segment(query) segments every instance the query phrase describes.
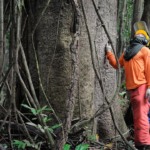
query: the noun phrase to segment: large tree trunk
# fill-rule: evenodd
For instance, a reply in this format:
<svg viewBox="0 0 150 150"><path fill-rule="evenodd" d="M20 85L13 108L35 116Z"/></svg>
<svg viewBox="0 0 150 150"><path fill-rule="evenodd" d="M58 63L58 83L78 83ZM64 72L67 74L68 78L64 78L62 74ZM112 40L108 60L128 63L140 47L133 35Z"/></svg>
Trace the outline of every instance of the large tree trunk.
<svg viewBox="0 0 150 150"><path fill-rule="evenodd" d="M80 7L81 17L81 29L79 45L79 79L77 78L78 82L78 91L77 88L77 82L74 81L75 85L72 84L73 71L75 66L72 63L71 45L75 31L76 17L75 11L71 2L67 0L51 0L50 4L44 14L38 25L34 36L36 52L38 60L41 80L45 91L52 106L59 117L64 121L68 110L66 107L68 100L72 100L73 106L76 101L76 107L69 105L73 110L69 113L74 113L74 117L78 117L81 119L90 119L100 106L102 111L106 103L97 78L93 69L93 64L87 31L85 23L85 19L82 12L83 12L81 1L78 1ZM97 16L91 0L83 0L83 4L91 37L93 50L96 46L96 50L98 55L98 61L95 57L93 60L102 67L98 68L102 74L102 77L107 97L111 98L115 91L116 87L116 72L106 61L104 51L105 44L108 42L108 39L102 25ZM99 12L102 17L112 39L114 45L116 45L117 29L117 0L110 0L106 1L100 0L96 0L97 8L100 8ZM106 110L102 115L89 124L90 129L95 133L100 134L101 139L109 138L115 135L114 125L111 116L110 111ZM39 97L39 102L43 105L47 104L38 80L38 74L36 68L35 58L33 50L29 46L25 46L28 51L28 60L34 84ZM116 121L122 132L126 130L122 114L119 105L116 99L113 104L115 114L120 114L116 116L115 115ZM37 20L45 6L46 2L42 0L38 0L32 4L32 10L36 21ZM31 29L35 24L28 24L28 29L30 32ZM28 40L27 44L32 45L31 40ZM72 115L70 115L70 122L71 124ZM29 18L32 19L31 12ZM74 86L74 91L72 91L72 86ZM73 99L69 99L72 94ZM69 131L70 123L68 127Z"/></svg>
<svg viewBox="0 0 150 150"><path fill-rule="evenodd" d="M105 45L108 41L106 34L104 31L103 27L99 21L98 19L97 22L97 29L96 34L97 32L96 39L96 45L98 53L99 62L101 67L99 68L101 73L102 73L102 80L104 84L104 90L108 99L111 99L115 91L117 86L116 83L117 83L116 76L116 72L111 66L107 64L106 59L104 56L104 49ZM114 45L116 45L117 29L117 9L113 9L118 7L117 6L117 1L115 0L106 1L100 0L98 4L99 11L100 14L108 31L112 41ZM101 115L98 119L98 128L99 134L103 139L111 137L115 135L116 130L114 130L114 125L112 121L111 115L109 110L106 110L104 114ZM99 84L97 79L96 78L95 83L94 100L96 104L96 108L100 107L103 108L106 104ZM127 129L125 124L123 120L123 117L120 111L120 107L117 100L115 100L113 104L114 112L115 116L114 116L119 127L123 132ZM121 125L118 123L122 122L122 124ZM116 114L120 114L121 115L116 115Z"/></svg>
<svg viewBox="0 0 150 150"><path fill-rule="evenodd" d="M68 3L64 0L61 1L57 0L52 0L41 21L37 29L36 34L36 39L37 43L36 43L38 59L40 68L41 76L42 83L47 94L51 104L55 109L55 110L61 119L63 120L65 113L64 115L65 105L65 100L68 99L71 79L71 69L72 71L71 63L70 46L72 38L71 35L72 34L70 30L72 28L73 22L73 12L72 7L70 2ZM37 6L36 8L37 16L39 16L41 11L45 5L45 1L37 1ZM40 89L40 91L39 96L41 104L45 104L45 100L42 98L44 97L41 91Z"/></svg>
<svg viewBox="0 0 150 150"><path fill-rule="evenodd" d="M77 65L76 55L73 53L77 52L71 48L71 44L73 44L73 40L75 32L76 20L75 11L71 2L66 0L51 0L50 4L46 10L44 14L37 27L34 37L34 41L37 58L38 58L38 62L35 62L35 55L33 49L29 53L28 58L29 56L29 63L32 76L35 87L38 94L38 97L41 105L48 105L46 98L43 93L43 89L41 89L41 84L48 98L49 103L51 104L55 111L58 116L65 125L64 129L68 135L68 130L70 130L71 122L73 116L74 108L77 92L78 73L77 70L78 66ZM32 4L33 9L34 13L35 21L40 17L41 13L46 5L46 1L41 1L39 0ZM39 63L39 70L40 74L39 74L37 70L36 63ZM61 147L62 143L61 142L57 143L57 146ZM32 21L32 19L30 15L32 26L36 26ZM29 45L33 46L29 39L28 41ZM28 30L30 31L31 28L29 24ZM40 75L41 82L38 79ZM68 136L65 134L65 139ZM52 120L55 122L57 120ZM64 138L63 141L64 144Z"/></svg>

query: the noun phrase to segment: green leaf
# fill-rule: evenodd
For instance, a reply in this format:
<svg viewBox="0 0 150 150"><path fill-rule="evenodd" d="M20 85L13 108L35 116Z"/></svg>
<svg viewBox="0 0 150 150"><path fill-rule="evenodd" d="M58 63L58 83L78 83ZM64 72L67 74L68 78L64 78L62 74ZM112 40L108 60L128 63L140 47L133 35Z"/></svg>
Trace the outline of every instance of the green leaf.
<svg viewBox="0 0 150 150"><path fill-rule="evenodd" d="M37 120L37 118L32 118L32 120Z"/></svg>
<svg viewBox="0 0 150 150"><path fill-rule="evenodd" d="M31 126L37 127L37 125L35 123L31 122L27 122L25 123Z"/></svg>
<svg viewBox="0 0 150 150"><path fill-rule="evenodd" d="M62 124L57 124L51 127L53 129L57 129L55 128L61 127Z"/></svg>
<svg viewBox="0 0 150 150"><path fill-rule="evenodd" d="M53 133L53 129L51 128L46 128L52 133Z"/></svg>
<svg viewBox="0 0 150 150"><path fill-rule="evenodd" d="M21 104L22 106L26 108L31 110L32 107L29 107L29 106L25 104Z"/></svg>
<svg viewBox="0 0 150 150"><path fill-rule="evenodd" d="M27 148L28 147L32 147L32 145L29 141L25 139L24 141L23 139L24 143L26 143Z"/></svg>
<svg viewBox="0 0 150 150"><path fill-rule="evenodd" d="M26 145L26 143L22 141L17 140L13 140L13 145L14 145L19 149L25 149Z"/></svg>
<svg viewBox="0 0 150 150"><path fill-rule="evenodd" d="M37 110L37 114L38 114L46 110L47 110L47 106L42 107L41 109Z"/></svg>
<svg viewBox="0 0 150 150"><path fill-rule="evenodd" d="M47 106L45 106L41 108L43 109L41 110L45 110L47 107Z"/></svg>
<svg viewBox="0 0 150 150"><path fill-rule="evenodd" d="M22 106L28 109L32 112L33 115L37 115L37 113L36 109L29 106L25 104L21 104Z"/></svg>
<svg viewBox="0 0 150 150"><path fill-rule="evenodd" d="M53 111L53 109L49 108L45 108L45 111Z"/></svg>
<svg viewBox="0 0 150 150"><path fill-rule="evenodd" d="M44 110L40 109L38 111L37 109L37 114L39 114Z"/></svg>
<svg viewBox="0 0 150 150"><path fill-rule="evenodd" d="M63 148L63 150L70 150L71 145L67 144L65 144Z"/></svg>
<svg viewBox="0 0 150 150"><path fill-rule="evenodd" d="M53 130L61 126L63 124L57 124L51 127L46 128L52 133L55 132Z"/></svg>
<svg viewBox="0 0 150 150"><path fill-rule="evenodd" d="M124 96L126 93L124 90L123 92L119 93L120 96Z"/></svg>
<svg viewBox="0 0 150 150"><path fill-rule="evenodd" d="M50 118L46 116L46 117L43 118L43 121L46 122L51 121L53 119L51 118Z"/></svg>
<svg viewBox="0 0 150 150"><path fill-rule="evenodd" d="M89 148L89 144L82 144L78 145L75 149L76 150L87 150Z"/></svg>
<svg viewBox="0 0 150 150"><path fill-rule="evenodd" d="M31 108L31 111L33 115L37 115L38 114L36 110L37 109Z"/></svg>
<svg viewBox="0 0 150 150"><path fill-rule="evenodd" d="M37 127L43 134L45 132L43 128L39 123L37 126Z"/></svg>

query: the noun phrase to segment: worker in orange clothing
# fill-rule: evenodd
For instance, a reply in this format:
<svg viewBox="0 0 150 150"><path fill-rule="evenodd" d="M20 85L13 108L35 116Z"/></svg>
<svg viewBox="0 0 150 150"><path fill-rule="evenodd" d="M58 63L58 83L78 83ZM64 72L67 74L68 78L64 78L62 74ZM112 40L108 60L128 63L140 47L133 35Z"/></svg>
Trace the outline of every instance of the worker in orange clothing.
<svg viewBox="0 0 150 150"><path fill-rule="evenodd" d="M136 148L140 150L150 150L150 138L149 127L148 114L149 110L150 90L150 49L145 46L149 43L149 37L146 31L144 30L137 30L134 37L131 41L129 46L119 59L119 62L120 66L124 68L125 72L126 82L126 86L127 90L129 93L133 114L134 128L134 139ZM116 69L118 68L117 62L114 55L111 50L112 50L111 45L108 43L105 48L106 52L107 59L108 59L110 64Z"/></svg>

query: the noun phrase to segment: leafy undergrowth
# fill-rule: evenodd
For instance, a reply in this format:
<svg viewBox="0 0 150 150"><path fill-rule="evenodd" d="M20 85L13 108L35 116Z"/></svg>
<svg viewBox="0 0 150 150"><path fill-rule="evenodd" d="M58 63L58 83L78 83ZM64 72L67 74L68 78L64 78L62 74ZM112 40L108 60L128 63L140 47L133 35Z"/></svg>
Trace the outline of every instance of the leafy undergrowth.
<svg viewBox="0 0 150 150"><path fill-rule="evenodd" d="M93 136L88 136L83 132L81 132L77 134L70 134L67 142L64 146L62 150L133 150L121 139L117 139L119 140L113 139L109 139L105 141L101 141L101 143L97 137L97 134L96 136L92 135ZM2 135L1 133L1 141L0 150L12 150L12 146L14 150L50 150L45 140L46 139L39 138L35 139L35 144L31 144L26 138L26 137L18 133L14 133L10 135L12 136L10 137L8 137L9 133L8 135L3 133ZM127 139L130 144L134 145L133 141L133 137L129 136ZM10 143L9 138L15 139L16 137L16 140L12 140L10 145Z"/></svg>
<svg viewBox="0 0 150 150"><path fill-rule="evenodd" d="M50 133L55 141L59 142L59 141L58 137L61 135L59 135L62 131L62 126L60 123L54 124L51 123L53 118L52 119L51 114L52 110L46 106L43 107L39 109L38 110L27 105L23 104L22 106L27 109L31 112L32 117L28 117L30 118L24 117L24 121L21 120L20 122L15 120L15 117L12 116L11 121L10 120L6 120L4 121L5 125L1 125L0 136L0 150L51 150L51 148L49 144L48 143L47 138L45 135L46 131ZM86 128L76 129L72 129L72 132L68 134L68 138L67 142L61 150L131 150L131 148L126 144L124 142L121 138L116 137L102 141L101 140L98 135L92 135L90 129L89 131L87 127ZM37 119L37 115L40 115L43 120L42 121L47 124L43 125L39 123ZM129 135L127 139L129 143L133 145L133 137ZM56 150L58 150L58 146L56 144Z"/></svg>
<svg viewBox="0 0 150 150"><path fill-rule="evenodd" d="M132 149L128 146L122 141L115 141L117 142L106 143L108 144L103 144L98 142L90 144L86 144L85 142L85 144L81 144L79 145L74 148L72 148L72 146L68 144L65 144L63 150L130 150ZM132 141L128 141L132 144L133 144Z"/></svg>
<svg viewBox="0 0 150 150"><path fill-rule="evenodd" d="M75 141L72 141L72 144L70 143L65 144L62 150L132 150L129 146L124 143L124 141L120 140L116 140L118 141L110 141L106 143L99 142L95 142L85 141L77 145L76 146ZM19 139L21 140L13 140L12 145L13 143L13 149L16 150L50 150L50 149L46 143L41 143L43 142L36 143L36 145L32 145L28 140L23 140ZM0 145L0 150L12 150L10 143L6 142L8 141L6 139L4 144L3 142L5 141L1 141L3 144ZM127 141L131 144L133 144L133 141L131 140L129 141Z"/></svg>
<svg viewBox="0 0 150 150"><path fill-rule="evenodd" d="M118 136L112 139L108 139L104 141L100 141L98 135L90 135L86 134L86 131L80 130L82 131L78 131L78 133L76 133L69 135L68 141L66 145L65 143L63 150L132 150L128 144L132 145L134 146L133 137L133 133L129 133L126 139L128 142L129 143L127 144L120 138L118 138ZM129 130L132 131L133 131L133 129Z"/></svg>

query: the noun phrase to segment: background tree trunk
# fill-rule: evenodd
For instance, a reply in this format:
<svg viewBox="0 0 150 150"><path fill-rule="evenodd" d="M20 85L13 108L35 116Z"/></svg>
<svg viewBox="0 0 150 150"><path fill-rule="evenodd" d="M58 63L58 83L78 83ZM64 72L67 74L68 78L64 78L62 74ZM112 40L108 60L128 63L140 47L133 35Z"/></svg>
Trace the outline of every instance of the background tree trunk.
<svg viewBox="0 0 150 150"><path fill-rule="evenodd" d="M150 7L150 1L148 0L144 0L144 10L142 16L142 20L146 22L149 32L150 35L150 15L149 11Z"/></svg>
<svg viewBox="0 0 150 150"><path fill-rule="evenodd" d="M143 11L143 6L144 0L136 0L135 2L134 0L134 5L133 16L131 28L132 29L131 32L131 36L132 38L134 34L133 25L134 23L141 20L142 15Z"/></svg>
<svg viewBox="0 0 150 150"><path fill-rule="evenodd" d="M3 59L4 44L4 0L0 0L0 78L2 74Z"/></svg>
<svg viewBox="0 0 150 150"><path fill-rule="evenodd" d="M120 57L124 49L125 43L125 41L123 40L125 40L123 36L123 31L125 26L124 22L124 18L126 10L127 4L127 0L122 1L124 2L120 1L117 3L119 3L118 8L118 12L119 10L118 15L118 22L119 26L118 33L118 39L117 44L118 42L117 49L117 56Z"/></svg>

